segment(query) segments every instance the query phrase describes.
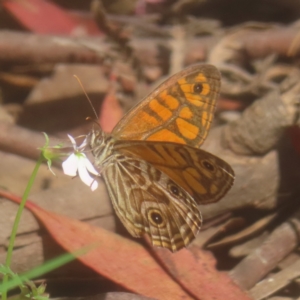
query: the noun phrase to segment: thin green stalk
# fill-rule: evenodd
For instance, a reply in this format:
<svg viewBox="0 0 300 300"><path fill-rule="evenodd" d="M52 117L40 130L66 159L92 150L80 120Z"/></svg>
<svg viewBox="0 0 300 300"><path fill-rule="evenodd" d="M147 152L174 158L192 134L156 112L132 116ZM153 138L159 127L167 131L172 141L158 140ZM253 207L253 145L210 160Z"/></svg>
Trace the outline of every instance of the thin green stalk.
<svg viewBox="0 0 300 300"><path fill-rule="evenodd" d="M85 254L94 249L97 247L97 243L96 243L89 245L74 251L75 252L62 254L62 255L46 262L44 264L24 273L14 277L14 278L10 279L5 286L0 284L0 294L4 289L8 290L16 287L21 284L19 283L25 282L25 283L29 280L45 274L72 261L77 257L81 255Z"/></svg>
<svg viewBox="0 0 300 300"><path fill-rule="evenodd" d="M41 154L31 175L28 183L24 193L20 204L16 215L11 234L8 247L5 264L6 267L10 267L11 263L13 250L16 236L19 224L21 217L23 211L31 189L37 175L38 170L44 159L44 157L42 153ZM8 280L8 274L5 274L3 278L3 284L6 284ZM7 300L7 293L5 290L2 295L2 300Z"/></svg>

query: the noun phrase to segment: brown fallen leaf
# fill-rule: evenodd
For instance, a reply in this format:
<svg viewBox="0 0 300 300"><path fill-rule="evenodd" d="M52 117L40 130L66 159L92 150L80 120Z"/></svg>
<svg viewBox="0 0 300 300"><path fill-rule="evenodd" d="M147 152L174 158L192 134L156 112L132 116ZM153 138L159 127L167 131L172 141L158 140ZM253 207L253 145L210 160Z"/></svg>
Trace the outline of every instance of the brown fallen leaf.
<svg viewBox="0 0 300 300"><path fill-rule="evenodd" d="M206 300L222 299L231 300L235 299L244 300L252 299L236 285L225 272L218 272L215 267L216 261L212 254L206 251L203 251L196 247L190 247L190 249L183 249L175 253L171 253L165 249L161 248L153 248L155 255L160 262L176 281L197 299ZM227 298L223 298L225 294Z"/></svg>
<svg viewBox="0 0 300 300"><path fill-rule="evenodd" d="M96 248L88 253L77 258L84 264L98 273L110 279L116 283L130 291L143 295L160 299L192 299L177 283L170 278L162 268L143 246L130 240L109 232L99 227L95 227L83 222L44 210L28 200L26 206L39 220L47 229L55 241L63 247L66 251L71 252L89 245L96 245ZM12 195L11 194L10 199L18 203L20 198Z"/></svg>
<svg viewBox="0 0 300 300"><path fill-rule="evenodd" d="M216 242L212 243L208 245L208 249L213 249L215 248L227 246L241 241L246 239L248 237L254 236L260 232L275 219L275 218L279 216L275 213L268 215L267 216L260 219L256 222L246 228L241 230L238 232L231 235L227 236Z"/></svg>
<svg viewBox="0 0 300 300"><path fill-rule="evenodd" d="M298 209L294 215L289 218L289 220L283 223L275 229L263 243L253 251L237 265L231 270L230 275L239 286L247 289L251 288L260 280L276 267L280 261L295 249L299 243L299 237L300 221L299 223L300 210ZM247 272L246 270L251 270L251 272Z"/></svg>
<svg viewBox="0 0 300 300"><path fill-rule="evenodd" d="M215 261L212 256L195 248L191 251L185 249L175 254L169 252L162 249L153 248L156 257L163 266L162 268L156 260L144 247L137 243L100 228L54 213L45 210L27 200L26 206L39 220L47 229L55 241L67 251L72 252L88 245L93 245L97 247L88 253L78 258L82 263L130 291L143 295L160 299L199 299L203 300L218 299L224 299L224 293L227 299L245 300L250 299L244 292L237 287L225 273L218 272L215 268ZM18 197L8 193L6 197L17 203L21 202Z"/></svg>
<svg viewBox="0 0 300 300"><path fill-rule="evenodd" d="M101 127L104 132L111 132L112 130L123 115L123 111L121 107L119 102L116 97L116 88L115 86L116 82L116 77L112 75L110 79L110 85L109 85L107 93L103 101L99 118L99 123Z"/></svg>
<svg viewBox="0 0 300 300"><path fill-rule="evenodd" d="M294 279L300 276L300 260L299 260L289 266L285 269L270 277L265 279L258 283L255 287L250 290L250 292L254 299L258 300L265 299L266 297L283 288L287 285Z"/></svg>

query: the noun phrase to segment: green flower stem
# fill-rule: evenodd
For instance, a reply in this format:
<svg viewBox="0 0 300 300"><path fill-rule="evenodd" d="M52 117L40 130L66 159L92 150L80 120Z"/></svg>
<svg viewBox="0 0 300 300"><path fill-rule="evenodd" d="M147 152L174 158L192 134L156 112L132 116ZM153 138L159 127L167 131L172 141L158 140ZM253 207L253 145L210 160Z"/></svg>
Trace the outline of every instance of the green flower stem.
<svg viewBox="0 0 300 300"><path fill-rule="evenodd" d="M38 171L44 159L44 157L42 153L41 153L39 158L33 171L31 175L28 183L24 193L20 204L16 215L11 234L7 253L6 257L5 266L9 268L11 264L13 250L16 236L19 224L21 217L23 211L27 200L31 189L35 180ZM8 280L8 274L5 274L3 278L3 284L6 284ZM2 300L7 300L7 293L5 290L2 295Z"/></svg>

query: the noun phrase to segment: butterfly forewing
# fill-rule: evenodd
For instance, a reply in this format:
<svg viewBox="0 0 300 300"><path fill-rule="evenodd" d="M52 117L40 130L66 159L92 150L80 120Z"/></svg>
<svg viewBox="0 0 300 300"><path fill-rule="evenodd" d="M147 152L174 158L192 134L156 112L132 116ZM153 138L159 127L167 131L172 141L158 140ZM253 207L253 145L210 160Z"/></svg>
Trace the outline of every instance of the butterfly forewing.
<svg viewBox="0 0 300 300"><path fill-rule="evenodd" d="M199 64L190 67L173 76L162 84L152 93L126 114L114 129L112 134L116 139L131 140L165 141L191 145L192 146L200 146L206 137L212 121L215 108L216 100L219 94L220 84L220 73L214 66L210 65Z"/></svg>
<svg viewBox="0 0 300 300"><path fill-rule="evenodd" d="M200 213L195 202L190 195L166 175L143 160L136 158L116 155L110 163L105 168L102 174L104 179L115 210L119 218L130 233L135 237L140 237L146 233L150 235L153 245L167 248L174 252L189 244L194 239L200 228L202 221Z"/></svg>

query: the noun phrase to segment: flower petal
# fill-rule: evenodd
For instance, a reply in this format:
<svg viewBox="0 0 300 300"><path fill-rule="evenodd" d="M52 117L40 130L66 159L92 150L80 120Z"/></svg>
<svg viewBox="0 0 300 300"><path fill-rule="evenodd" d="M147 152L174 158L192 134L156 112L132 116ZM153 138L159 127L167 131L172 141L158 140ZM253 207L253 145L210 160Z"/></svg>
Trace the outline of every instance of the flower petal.
<svg viewBox="0 0 300 300"><path fill-rule="evenodd" d="M98 172L88 158L86 158L85 162L85 166L87 170L91 173L95 175L100 176L99 172Z"/></svg>
<svg viewBox="0 0 300 300"><path fill-rule="evenodd" d="M80 150L85 149L85 148L87 145L88 144L87 137L86 137L78 148Z"/></svg>
<svg viewBox="0 0 300 300"><path fill-rule="evenodd" d="M93 182L90 186L91 190L94 191L98 188L98 183L95 178Z"/></svg>
<svg viewBox="0 0 300 300"><path fill-rule="evenodd" d="M84 140L81 145L77 147L75 139L70 135L68 136L73 146L74 152L62 163L63 170L66 175L72 176L76 176L77 172L80 178L84 183L90 187L92 191L96 190L98 187L98 183L89 173L99 176L100 175L94 167L93 165L88 159L85 154L80 151L83 151L87 144L87 136Z"/></svg>
<svg viewBox="0 0 300 300"><path fill-rule="evenodd" d="M80 178L86 185L91 186L94 180L90 175L86 167L86 162L87 158L81 154L82 155L78 157L78 173Z"/></svg>
<svg viewBox="0 0 300 300"><path fill-rule="evenodd" d="M75 140L72 136L68 134L69 139L70 139L73 146L74 150L77 150L77 145Z"/></svg>
<svg viewBox="0 0 300 300"><path fill-rule="evenodd" d="M72 177L77 175L77 171L79 163L79 161L78 156L77 156L73 153L62 163L63 173L69 176L73 176Z"/></svg>

